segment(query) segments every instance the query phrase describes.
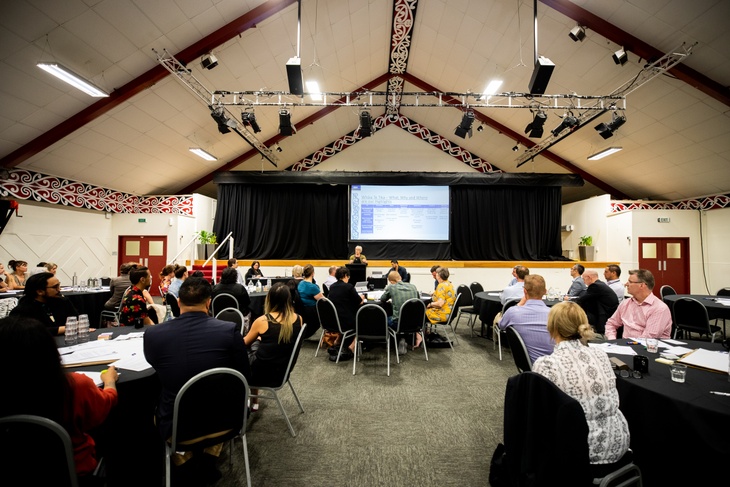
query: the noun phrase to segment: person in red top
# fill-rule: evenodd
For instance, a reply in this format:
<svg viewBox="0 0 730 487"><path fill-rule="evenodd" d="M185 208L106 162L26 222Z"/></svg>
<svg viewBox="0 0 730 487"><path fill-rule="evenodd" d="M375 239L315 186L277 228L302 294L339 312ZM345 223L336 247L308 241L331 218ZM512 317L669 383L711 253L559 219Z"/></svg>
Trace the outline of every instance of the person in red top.
<svg viewBox="0 0 730 487"><path fill-rule="evenodd" d="M19 414L37 415L53 420L66 429L70 436L74 452L75 468L81 482L94 471L97 465L94 439L86 432L102 424L118 400L116 385L118 375L113 365L102 375L103 389L99 389L91 379L82 374L65 372L53 337L39 321L22 316L11 316L0 321L0 369L7 372L0 375L0 388L3 392L3 399L0 403L0 417Z"/></svg>

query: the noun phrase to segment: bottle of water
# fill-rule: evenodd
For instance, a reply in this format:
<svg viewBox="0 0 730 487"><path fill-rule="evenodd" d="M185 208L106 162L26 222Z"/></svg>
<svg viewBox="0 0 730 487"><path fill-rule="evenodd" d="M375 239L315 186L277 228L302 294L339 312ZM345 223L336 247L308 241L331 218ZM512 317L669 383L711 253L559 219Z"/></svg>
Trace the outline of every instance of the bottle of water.
<svg viewBox="0 0 730 487"><path fill-rule="evenodd" d="M68 346L73 345L77 343L78 333L78 322L76 316L68 316L65 326L65 344Z"/></svg>
<svg viewBox="0 0 730 487"><path fill-rule="evenodd" d="M89 320L88 315L84 314L78 316L78 332L77 339L78 343L85 343L89 341Z"/></svg>
<svg viewBox="0 0 730 487"><path fill-rule="evenodd" d="M73 291L77 291L78 285L78 277L75 271L72 277L72 285Z"/></svg>
<svg viewBox="0 0 730 487"><path fill-rule="evenodd" d="M257 280L256 288L256 292L262 292L261 280Z"/></svg>
<svg viewBox="0 0 730 487"><path fill-rule="evenodd" d="M266 289L267 291L271 289L271 278L268 278L267 281L267 289Z"/></svg>
<svg viewBox="0 0 730 487"><path fill-rule="evenodd" d="M165 322L169 321L173 319L173 314L171 308L170 304L166 305L166 313L163 321Z"/></svg>

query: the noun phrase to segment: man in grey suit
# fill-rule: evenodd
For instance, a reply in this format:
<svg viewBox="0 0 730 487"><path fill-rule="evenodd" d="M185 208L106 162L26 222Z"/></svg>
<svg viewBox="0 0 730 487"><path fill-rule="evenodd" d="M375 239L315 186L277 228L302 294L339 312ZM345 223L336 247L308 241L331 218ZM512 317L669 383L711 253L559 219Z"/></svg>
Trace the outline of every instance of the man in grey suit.
<svg viewBox="0 0 730 487"><path fill-rule="evenodd" d="M571 277L574 279L565 297L566 300L580 296L585 293L587 287L582 277L585 270L584 266L580 264L575 264L570 270Z"/></svg>

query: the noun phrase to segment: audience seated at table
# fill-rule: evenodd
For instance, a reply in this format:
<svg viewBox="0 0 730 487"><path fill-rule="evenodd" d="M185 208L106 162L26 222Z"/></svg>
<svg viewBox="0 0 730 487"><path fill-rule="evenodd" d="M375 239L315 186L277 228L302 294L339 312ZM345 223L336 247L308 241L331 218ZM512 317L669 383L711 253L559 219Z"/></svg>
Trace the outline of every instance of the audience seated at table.
<svg viewBox="0 0 730 487"><path fill-rule="evenodd" d="M120 317L119 321L121 326L133 326L152 325L164 317L157 317L157 320L153 320L144 295L144 291L148 289L151 283L151 276L147 267L142 266L134 268L130 271L129 276L132 286L129 292L124 296L120 310Z"/></svg>
<svg viewBox="0 0 730 487"><path fill-rule="evenodd" d="M519 266L514 266L512 269L512 278L509 282L507 286L512 286L516 284L518 282L517 275L516 271Z"/></svg>
<svg viewBox="0 0 730 487"><path fill-rule="evenodd" d="M541 356L552 354L555 344L547 329L548 314L550 309L541 298L546 292L546 285L543 277L535 274L526 276L524 280L523 299L517 306L513 306L506 311L499 323L499 328L503 330L512 325L516 331L518 331L524 342L532 364Z"/></svg>
<svg viewBox="0 0 730 487"><path fill-rule="evenodd" d="M604 276L606 280L606 284L614 291L617 296L619 303L623 301L625 297L625 288L624 284L620 282L621 269L619 265L611 264L605 268L604 272Z"/></svg>
<svg viewBox="0 0 730 487"><path fill-rule="evenodd" d="M316 301L324 297L324 296L318 285L314 283L314 268L311 264L307 264L303 269L302 274L302 280L299 281L297 288L300 299L303 305L303 316L304 322L308 325L305 331L305 338L312 336L319 328L319 320L316 308Z"/></svg>
<svg viewBox="0 0 730 487"><path fill-rule="evenodd" d="M580 264L576 264L570 268L570 274L573 279L571 285L564 298L565 299L575 298L582 295L586 292L587 287L582 277L585 270L584 266Z"/></svg>
<svg viewBox="0 0 730 487"><path fill-rule="evenodd" d="M500 294L500 301L502 305L506 304L508 301L517 300L521 300L524 296L523 287L524 289L524 281L526 277L530 272L528 268L524 266L515 266L514 273L516 277L516 284L506 287Z"/></svg>
<svg viewBox="0 0 730 487"><path fill-rule="evenodd" d="M43 272L49 272L56 276L57 268L57 264L50 262L39 262L35 268L29 270L27 274L27 278L31 275Z"/></svg>
<svg viewBox="0 0 730 487"><path fill-rule="evenodd" d="M156 413L156 423L163 439L169 439L171 435L174 404L177 393L186 382L198 373L217 367L232 368L242 373L249 383L252 379L246 346L240 332L240 326L233 323L219 320L209 316L212 289L207 279L191 277L183 282L179 290L180 316L172 320L146 330L143 343L145 358L155 370L160 380L162 389ZM176 455L172 462L180 466L192 458L198 459L192 465L197 464L197 473L205 477L205 481L213 481L221 475L215 464L222 445L217 445L200 452L195 452L191 455Z"/></svg>
<svg viewBox="0 0 730 487"><path fill-rule="evenodd" d="M606 322L615 312L619 304L616 294L607 284L599 280L597 271L593 270L586 270L583 275L584 282L587 286L586 292L573 300L585 310L589 322L594 328L595 332L602 335L605 333L605 326Z"/></svg>
<svg viewBox="0 0 730 487"><path fill-rule="evenodd" d="M398 260L396 259L392 259L391 262L391 270L398 272L400 276L402 281L407 282L408 280L408 273L406 268L400 265Z"/></svg>
<svg viewBox="0 0 730 487"><path fill-rule="evenodd" d="M577 400L584 410L589 430L588 437L590 464L610 464L619 461L628 450L630 438L628 424L619 407L619 398L616 386L616 378L607 354L600 349L588 347L587 343L594 335L585 313L580 306L572 302L562 302L553 306L549 313L547 328L556 344L553 354L538 358L533 365L532 371L547 377L567 394Z"/></svg>
<svg viewBox="0 0 730 487"><path fill-rule="evenodd" d="M438 286L439 282L437 278L437 272L440 267L440 265L434 265L430 268L430 272L434 279L434 291Z"/></svg>
<svg viewBox="0 0 730 487"><path fill-rule="evenodd" d="M450 275L448 268L444 267L439 267L436 272L436 278L439 284L433 294L432 298L432 302L428 304L426 312L426 318L432 323L444 322L448 317L451 310L455 303L456 295L453 285L448 279Z"/></svg>
<svg viewBox="0 0 730 487"><path fill-rule="evenodd" d="M623 326L623 337L630 338L670 338L672 323L671 313L667 305L652 293L655 282L653 274L645 269L629 270L629 276L626 286L631 298L624 299L619 305L615 313L606 321L605 335L608 340L617 338L617 330Z"/></svg>
<svg viewBox="0 0 730 487"><path fill-rule="evenodd" d="M139 264L137 263L130 262L121 264L120 269L120 275L110 280L110 288L111 296L104 305L105 310L116 311L119 307L125 292L132 285L129 278L129 272Z"/></svg>
<svg viewBox="0 0 730 487"><path fill-rule="evenodd" d="M101 376L104 388L97 387L93 380L80 373L68 373L63 369L55 341L40 321L24 316L11 316L0 321L0 367L7 372L0 377L0 388L3 392L3 398L0 402L0 416L23 414L41 416L55 421L68 432L73 446L75 467L81 486L85 485L97 465L95 442L88 432L102 424L118 400L116 385L118 375L114 367L110 366ZM23 453L38 459L38 468L43 469L43 457L61 452L50 452L40 443L37 451L28 451ZM16 478L19 485L24 483Z"/></svg>
<svg viewBox="0 0 730 487"><path fill-rule="evenodd" d="M253 261L250 267L247 271L245 275L245 281L247 282L251 279L257 277L264 277L264 276L261 270L259 261Z"/></svg>
<svg viewBox="0 0 730 487"><path fill-rule="evenodd" d="M294 265L292 268L292 277L298 281L303 279L303 275L304 267L300 265Z"/></svg>
<svg viewBox="0 0 730 487"><path fill-rule="evenodd" d="M303 323L302 317L296 314L293 308L289 288L286 284L278 282L273 284L266 297L264 309L265 314L254 321L250 330L244 338L245 345L249 348L249 357L251 369L251 375L250 384L269 387L281 384L295 344ZM258 410L257 398L252 398L252 410ZM252 388L252 394L257 394L256 390Z"/></svg>
<svg viewBox="0 0 730 487"><path fill-rule="evenodd" d="M236 268L228 267L222 272L220 281L212 289L212 298L214 298L218 295L223 293L232 295L238 302L238 309L246 316L249 312L250 298L248 293L244 286L237 282L239 274Z"/></svg>
<svg viewBox="0 0 730 487"><path fill-rule="evenodd" d="M178 297L178 293L180 288L182 284L189 276L187 268L183 266L176 265L174 272L174 278L171 283L168 289L168 293L173 295L176 299Z"/></svg>
<svg viewBox="0 0 730 487"><path fill-rule="evenodd" d="M21 316L38 320L45 326L52 335L61 335L65 333L65 323L69 316L77 317L78 313L72 303L66 298L62 296L60 289L60 281L53 274L45 272L28 277L23 295L18 304L11 312L11 316Z"/></svg>
<svg viewBox="0 0 730 487"><path fill-rule="evenodd" d="M400 273L396 270L391 270L387 276L388 284L380 298L381 302L384 303L390 300L392 305L392 315L388 317L388 325L397 329L400 310L403 304L410 299L419 298L420 295L415 285L408 282L403 281ZM399 338L398 348L398 353L402 355L406 353L406 344L405 335ZM418 332L417 334L419 343L422 338Z"/></svg>
<svg viewBox="0 0 730 487"><path fill-rule="evenodd" d="M160 279L160 291L163 298L168 291L170 285L174 277L175 266L168 264L162 269L159 275Z"/></svg>
<svg viewBox="0 0 730 487"><path fill-rule="evenodd" d="M326 289L328 292L330 288L337 280L336 275L335 275L338 268L338 267L339 266L333 265L329 267L328 271L328 275L327 279L323 282L323 291Z"/></svg>
<svg viewBox="0 0 730 487"><path fill-rule="evenodd" d="M357 293L354 286L349 283L350 277L350 271L346 266L337 267L336 274L337 281L330 288L328 298L335 307L342 330L347 331L355 329L356 317L357 312L360 307L365 301L365 297ZM351 339L346 345L349 349L351 354L354 352L354 340ZM348 360L353 355L347 354L340 355L340 360ZM335 360L339 346L338 349L329 355Z"/></svg>
<svg viewBox="0 0 730 487"><path fill-rule="evenodd" d="M8 275L6 280L9 290L21 290L25 288L27 277L28 265L26 261L18 260L10 260L7 265L14 271Z"/></svg>

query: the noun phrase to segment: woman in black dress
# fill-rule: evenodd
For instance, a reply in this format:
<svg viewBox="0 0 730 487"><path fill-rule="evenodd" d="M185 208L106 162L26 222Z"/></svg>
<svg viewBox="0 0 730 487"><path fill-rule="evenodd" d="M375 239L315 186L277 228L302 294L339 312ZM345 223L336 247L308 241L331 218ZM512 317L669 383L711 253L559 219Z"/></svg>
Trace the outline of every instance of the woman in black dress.
<svg viewBox="0 0 730 487"><path fill-rule="evenodd" d="M245 278L246 282L253 278L264 278L262 271L260 269L260 265L259 261L253 261L250 268L246 271Z"/></svg>

